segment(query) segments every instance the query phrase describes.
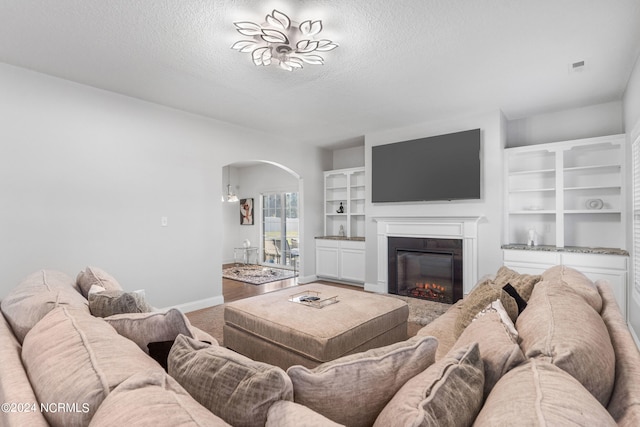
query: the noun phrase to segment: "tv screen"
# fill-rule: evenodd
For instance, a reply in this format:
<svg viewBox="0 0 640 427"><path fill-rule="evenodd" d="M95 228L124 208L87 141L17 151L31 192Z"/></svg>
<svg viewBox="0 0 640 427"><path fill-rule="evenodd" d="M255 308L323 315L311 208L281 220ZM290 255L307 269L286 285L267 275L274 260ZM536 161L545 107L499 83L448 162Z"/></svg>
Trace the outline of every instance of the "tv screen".
<svg viewBox="0 0 640 427"><path fill-rule="evenodd" d="M387 202L433 201L480 199L481 189L480 128L466 131L376 146L372 146L372 203Z"/></svg>

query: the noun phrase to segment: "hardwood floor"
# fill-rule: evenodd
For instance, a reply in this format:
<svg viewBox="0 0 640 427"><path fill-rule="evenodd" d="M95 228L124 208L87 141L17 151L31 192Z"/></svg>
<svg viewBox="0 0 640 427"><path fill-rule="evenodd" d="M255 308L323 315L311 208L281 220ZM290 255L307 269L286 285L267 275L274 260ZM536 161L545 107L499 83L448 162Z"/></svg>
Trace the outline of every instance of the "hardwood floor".
<svg viewBox="0 0 640 427"><path fill-rule="evenodd" d="M230 279L223 278L223 295L225 303L230 302L249 297L266 293L277 290L298 286L298 277L259 285L250 284ZM343 287L356 290L364 291L363 287L337 283L328 281L319 280L315 282L334 286Z"/></svg>

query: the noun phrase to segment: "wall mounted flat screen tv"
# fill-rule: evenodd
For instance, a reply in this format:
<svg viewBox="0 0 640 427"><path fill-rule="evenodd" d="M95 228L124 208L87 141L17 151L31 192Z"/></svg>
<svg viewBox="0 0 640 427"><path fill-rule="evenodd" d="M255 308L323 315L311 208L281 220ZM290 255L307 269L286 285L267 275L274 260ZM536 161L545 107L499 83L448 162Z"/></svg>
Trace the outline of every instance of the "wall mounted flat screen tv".
<svg viewBox="0 0 640 427"><path fill-rule="evenodd" d="M480 128L466 131L376 146L372 147L372 203L391 202L439 201L481 199L481 160L480 156L481 142Z"/></svg>

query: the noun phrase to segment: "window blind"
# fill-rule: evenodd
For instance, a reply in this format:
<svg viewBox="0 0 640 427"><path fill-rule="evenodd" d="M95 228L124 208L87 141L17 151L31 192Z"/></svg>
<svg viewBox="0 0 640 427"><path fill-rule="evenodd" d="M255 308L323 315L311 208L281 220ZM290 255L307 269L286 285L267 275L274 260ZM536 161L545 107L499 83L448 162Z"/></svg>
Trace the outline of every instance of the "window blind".
<svg viewBox="0 0 640 427"><path fill-rule="evenodd" d="M634 275L633 273L635 290L640 293L640 137L634 141L632 148L632 152L633 188L633 265Z"/></svg>

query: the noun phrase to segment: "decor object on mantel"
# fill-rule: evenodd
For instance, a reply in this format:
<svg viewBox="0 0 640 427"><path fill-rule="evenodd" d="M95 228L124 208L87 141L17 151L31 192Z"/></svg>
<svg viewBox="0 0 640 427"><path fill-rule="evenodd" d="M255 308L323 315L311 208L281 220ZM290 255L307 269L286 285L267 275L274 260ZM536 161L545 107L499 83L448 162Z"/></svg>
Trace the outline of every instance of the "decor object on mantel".
<svg viewBox="0 0 640 427"><path fill-rule="evenodd" d="M317 53L335 49L338 45L327 39L315 40L315 36L321 32L323 28L321 20L307 20L298 25L290 20L286 14L274 9L272 13L266 16L266 22L262 24L244 21L233 23L240 34L253 38L249 40L241 40L233 44L232 49L251 54L255 66L269 66L277 60L277 64L282 68L289 71L303 68L303 63L320 65L324 65L324 58Z"/></svg>
<svg viewBox="0 0 640 427"><path fill-rule="evenodd" d="M297 273L291 270L270 267L266 267L251 265L246 266L237 266L225 268L224 267L222 276L225 278L244 282L256 285L292 278L297 276Z"/></svg>

